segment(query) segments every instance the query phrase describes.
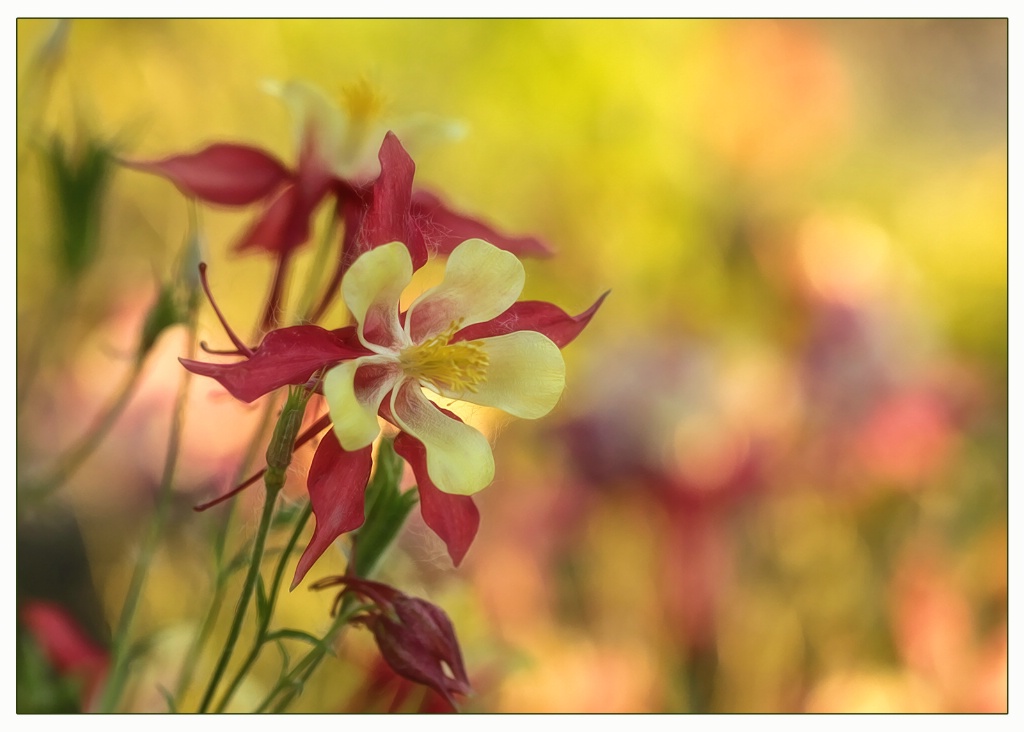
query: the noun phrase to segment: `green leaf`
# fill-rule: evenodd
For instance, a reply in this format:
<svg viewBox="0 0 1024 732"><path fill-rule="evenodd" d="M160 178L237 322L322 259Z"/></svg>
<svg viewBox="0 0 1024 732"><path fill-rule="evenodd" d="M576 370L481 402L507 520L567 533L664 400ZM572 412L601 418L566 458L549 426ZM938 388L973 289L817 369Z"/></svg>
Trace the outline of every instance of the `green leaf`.
<svg viewBox="0 0 1024 732"><path fill-rule="evenodd" d="M186 322L186 314L179 304L175 294L175 289L169 285L163 285L155 301L151 306L146 316L143 326L139 344L136 353L136 358L140 360L150 351L163 331L173 326Z"/></svg>
<svg viewBox="0 0 1024 732"><path fill-rule="evenodd" d="M162 685L158 685L158 690L164 698L168 706L168 713L176 714L178 712L174 698L172 693Z"/></svg>
<svg viewBox="0 0 1024 732"><path fill-rule="evenodd" d="M354 569L357 576L366 577L374 570L388 548L397 536L418 498L416 491L399 492L399 484L402 473L402 459L394 452L392 440L385 440L381 444L377 460L376 472L367 489L366 520L355 536Z"/></svg>
<svg viewBox="0 0 1024 732"><path fill-rule="evenodd" d="M294 629L279 629L269 633L266 637L265 641L288 639L303 641L315 647L321 643L321 639L307 632Z"/></svg>
<svg viewBox="0 0 1024 732"><path fill-rule="evenodd" d="M112 151L105 143L89 138L73 152L68 150L61 139L54 136L43 151L46 164L49 170L57 212L56 223L57 227L58 257L65 276L74 279L81 275L94 261L98 252L99 230L103 203L107 195L114 156Z"/></svg>
<svg viewBox="0 0 1024 732"><path fill-rule="evenodd" d="M270 600L267 594L262 575L257 578L256 592L257 610L258 621L262 626L264 622L269 622L269 614L271 610Z"/></svg>

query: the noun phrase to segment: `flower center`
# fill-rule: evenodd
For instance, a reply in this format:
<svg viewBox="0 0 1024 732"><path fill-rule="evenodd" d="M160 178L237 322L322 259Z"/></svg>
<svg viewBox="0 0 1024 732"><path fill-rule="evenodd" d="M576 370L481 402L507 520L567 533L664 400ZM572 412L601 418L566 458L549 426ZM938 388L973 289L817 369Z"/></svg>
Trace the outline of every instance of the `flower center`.
<svg viewBox="0 0 1024 732"><path fill-rule="evenodd" d="M364 77L357 82L346 86L342 91L344 105L348 113L350 120L354 126L363 126L377 119L381 114L385 106L385 100Z"/></svg>
<svg viewBox="0 0 1024 732"><path fill-rule="evenodd" d="M454 321L443 333L419 344L411 345L402 351L399 358L402 368L407 375L432 385L435 389L453 392L469 391L476 392L477 386L485 379L489 360L481 341L448 342L461 326L461 321Z"/></svg>

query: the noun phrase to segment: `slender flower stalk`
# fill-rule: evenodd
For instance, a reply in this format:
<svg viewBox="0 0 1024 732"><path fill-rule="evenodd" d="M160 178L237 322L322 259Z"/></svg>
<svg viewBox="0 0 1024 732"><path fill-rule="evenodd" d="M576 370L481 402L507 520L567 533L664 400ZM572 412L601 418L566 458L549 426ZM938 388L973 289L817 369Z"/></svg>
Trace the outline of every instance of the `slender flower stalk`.
<svg viewBox="0 0 1024 732"><path fill-rule="evenodd" d="M131 579L113 643L112 669L101 699L99 712L113 712L121 697L127 678L130 660L129 655L129 640L147 574L161 537L167 519L185 419L185 409L190 381L189 374L182 374L175 404L163 473L157 495L157 504ZM196 353L198 298L191 296L187 316L188 350L191 355Z"/></svg>
<svg viewBox="0 0 1024 732"><path fill-rule="evenodd" d="M216 712L223 712L234 693L253 665L267 641L267 636L276 603L283 581L286 565L312 512L312 507L308 502L296 521L295 526L288 542L278 559L272 582L267 594L268 605L261 614L256 636L251 649L223 695L217 707Z"/></svg>
<svg viewBox="0 0 1024 732"><path fill-rule="evenodd" d="M142 374L144 363L143 359L136 359L125 376L121 386L113 396L108 405L95 419L91 426L82 436L59 460L55 467L26 491L26 496L34 500L41 500L51 495L63 486L100 445L130 402Z"/></svg>
<svg viewBox="0 0 1024 732"><path fill-rule="evenodd" d="M202 652L213 630L215 623L227 594L229 573L224 564L224 557L228 535L234 513L234 504L232 503L216 525L213 537L213 545L216 570L213 596L196 634L190 646L180 671L174 697L181 700L187 690ZM278 400L273 394L265 403L262 418L236 471L233 483L240 483L255 461L258 449L271 425L271 418L277 408Z"/></svg>
<svg viewBox="0 0 1024 732"><path fill-rule="evenodd" d="M267 452L267 472L263 475L266 492L264 507L254 540L248 570L232 623L216 667L209 682L198 712L208 711L234 651L248 607L259 580L263 554L277 498L284 485L287 467L290 463L295 441L301 426L305 409L312 392L303 387L291 389L278 421Z"/></svg>

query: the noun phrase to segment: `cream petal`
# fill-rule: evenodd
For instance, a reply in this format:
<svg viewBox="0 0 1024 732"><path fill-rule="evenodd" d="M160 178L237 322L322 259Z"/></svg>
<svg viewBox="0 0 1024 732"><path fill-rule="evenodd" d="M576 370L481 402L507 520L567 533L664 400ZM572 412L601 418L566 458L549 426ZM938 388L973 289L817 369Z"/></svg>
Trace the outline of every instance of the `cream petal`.
<svg viewBox="0 0 1024 732"><path fill-rule="evenodd" d="M492 482L494 475L494 462L489 442L479 431L461 421L447 416L425 397L416 381L408 380L392 392L392 413L401 429L424 444L426 449L428 474L438 489L449 494L470 495L479 491Z"/></svg>
<svg viewBox="0 0 1024 732"><path fill-rule="evenodd" d="M372 443L380 432L377 413L383 399L401 377L401 371L396 363L386 357L370 356L340 363L329 371L324 377L323 390L329 409L335 434L343 449L350 451L361 449Z"/></svg>
<svg viewBox="0 0 1024 732"><path fill-rule="evenodd" d="M264 83L264 88L270 93L280 97L288 108L295 123L298 146L302 147L310 136L318 157L324 161L326 166L337 174L340 161L342 143L348 123L340 107L318 88L310 84L295 80L291 80L283 83L271 81Z"/></svg>
<svg viewBox="0 0 1024 732"><path fill-rule="evenodd" d="M459 321L464 326L489 320L507 310L516 300L522 291L525 279L523 266L516 256L498 248L481 239L469 239L458 245L449 256L443 281L420 296L409 309L406 321L407 332L412 343L420 343L446 330L454 322Z"/></svg>
<svg viewBox="0 0 1024 732"><path fill-rule="evenodd" d="M438 390L442 396L500 409L516 417L534 419L546 415L557 403L564 389L565 377L565 366L560 350L549 338L535 331L518 331L505 335L477 340L489 358L485 377L476 387L476 391L453 392L446 390Z"/></svg>
<svg viewBox="0 0 1024 732"><path fill-rule="evenodd" d="M375 248L359 256L346 273L342 283L343 297L357 324L357 332L362 344L379 353L396 351L405 344L405 336L398 319L399 297L412 278L412 263L406 245L396 241Z"/></svg>

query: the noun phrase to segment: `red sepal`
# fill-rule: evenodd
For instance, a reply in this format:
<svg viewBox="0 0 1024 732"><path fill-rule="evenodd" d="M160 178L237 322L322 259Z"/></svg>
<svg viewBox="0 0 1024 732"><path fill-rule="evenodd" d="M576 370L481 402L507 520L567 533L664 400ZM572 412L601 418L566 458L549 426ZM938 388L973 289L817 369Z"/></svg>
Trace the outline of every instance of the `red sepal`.
<svg viewBox="0 0 1024 732"><path fill-rule="evenodd" d="M553 249L537 237L516 237L505 235L481 220L455 211L449 207L437 196L426 191L418 190L413 194L411 211L413 219L417 221L428 250L433 253L447 256L457 246L467 239L481 238L499 248L520 256L549 257L554 254Z"/></svg>
<svg viewBox="0 0 1024 732"><path fill-rule="evenodd" d="M371 199L362 219L354 248L346 252L348 264L352 263L359 255L379 246L396 241L404 243L409 250L414 269L421 268L427 259L427 250L422 236L411 215L412 189L415 165L393 132L387 132L378 154L381 171L370 187Z"/></svg>
<svg viewBox="0 0 1024 732"><path fill-rule="evenodd" d="M240 362L229 364L208 363L185 359L179 359L183 366L193 373L214 378L235 397L246 402L250 402L282 386L303 384L319 369L348 359L360 357L369 353L358 341L353 326L330 331L314 325L301 325L270 331L250 358Z"/></svg>
<svg viewBox="0 0 1024 732"><path fill-rule="evenodd" d="M323 437L310 465L307 483L308 492L316 522L314 532L297 565L291 587L295 588L315 562L338 537L361 526L365 518L364 513L365 489L370 475L372 463L372 445L352 452L343 450L332 429Z"/></svg>
<svg viewBox="0 0 1024 732"><path fill-rule="evenodd" d="M408 462L412 468L418 485L421 514L426 525L443 540L454 565L459 565L470 547L479 527L479 512L471 497L444 493L433 484L428 475L426 461L426 449L423 443L406 433L399 433L395 440L394 446L396 453ZM453 413L441 409L448 417L459 419Z"/></svg>
<svg viewBox="0 0 1024 732"><path fill-rule="evenodd" d="M292 177L286 167L274 157L259 149L251 146L225 143L216 143L196 153L168 157L157 161L125 161L127 167L163 176L172 182L186 195L210 203L231 206L247 205L267 197Z"/></svg>
<svg viewBox="0 0 1024 732"><path fill-rule="evenodd" d="M553 304L542 301L523 301L514 303L510 308L500 315L489 321L468 326L455 334L451 341L473 340L502 335L517 331L529 330L536 331L546 336L561 349L574 340L590 321L609 293L605 291L590 308L576 316L571 316Z"/></svg>

